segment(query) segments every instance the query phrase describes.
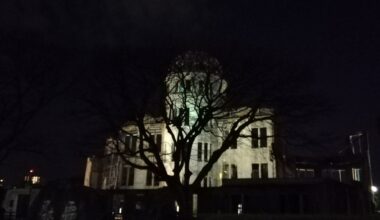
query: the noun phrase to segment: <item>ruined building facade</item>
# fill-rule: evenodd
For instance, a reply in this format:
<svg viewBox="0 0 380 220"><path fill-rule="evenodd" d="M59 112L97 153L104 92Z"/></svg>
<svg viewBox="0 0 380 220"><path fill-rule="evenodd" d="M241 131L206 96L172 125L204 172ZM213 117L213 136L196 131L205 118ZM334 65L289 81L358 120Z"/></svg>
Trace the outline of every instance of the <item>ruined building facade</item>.
<svg viewBox="0 0 380 220"><path fill-rule="evenodd" d="M318 213L333 214L362 214L370 212L374 202L374 197L369 190L372 184L369 145L362 133L350 136L351 144L331 155L312 154L308 156L301 154L291 154L276 138L278 132L272 119L273 110L268 108L260 108L254 113L257 120L244 128L237 139L221 156L215 163L195 193L198 204L195 208L201 213L272 213L313 214ZM143 165L142 160L134 153L145 148L136 122L127 122L120 130L118 137L109 138L106 142L103 155L94 156L87 159L84 185L96 189L109 190L117 203L113 204L114 211L124 209L137 212L165 204L169 200L165 181L161 181L148 169L138 169L128 164L126 160L136 165ZM172 176L175 165L175 146L174 141L180 125L183 133L189 132L203 114L202 108L207 104L205 100L220 96L214 104L216 108L223 106L224 92L227 88L227 82L218 74L209 74L198 69L186 70L180 73L170 70L165 80L166 93L163 117L146 116L143 120L144 127L149 131L149 137L154 143L167 174ZM190 184L194 181L203 167L208 163L213 152L219 149L229 134L228 132L235 121L252 108L245 107L235 107L226 109L221 108L207 123L202 132L197 135L190 152ZM161 206L160 210L168 210ZM172 123L168 124L168 118Z"/></svg>
<svg viewBox="0 0 380 220"><path fill-rule="evenodd" d="M202 182L201 187L222 186L222 179L238 179L242 178L263 179L276 177L276 162L273 154L274 130L272 121L268 119L255 122L246 127L241 133L241 137L221 156L207 176ZM122 158L117 154L119 150L116 145L125 150L125 146L133 151L137 150L139 145L138 130L135 124L126 122L118 139L110 138L106 144L103 157L88 158L85 176L85 185L95 188L106 189L147 189L165 187L165 182L159 180L153 173L148 170L137 169L124 163ZM195 70L179 74L171 72L167 76L165 82L168 91L165 104L167 117L173 118L182 115L182 126L189 127L196 121L201 111L199 107L204 104L200 97L206 97L205 93L211 96L224 92L228 85L218 74L209 74ZM192 147L190 167L192 174L190 182L194 180L201 169L208 161L214 150L219 148L233 122L242 114L250 108L247 107L240 107L217 113L224 116L210 120L202 133L198 135ZM166 125L160 117L154 117L146 116L144 121L146 126L159 146L162 160L170 176L173 167L173 138L166 128ZM272 114L271 109L259 109L256 117L264 117ZM207 80L210 86L205 85Z"/></svg>

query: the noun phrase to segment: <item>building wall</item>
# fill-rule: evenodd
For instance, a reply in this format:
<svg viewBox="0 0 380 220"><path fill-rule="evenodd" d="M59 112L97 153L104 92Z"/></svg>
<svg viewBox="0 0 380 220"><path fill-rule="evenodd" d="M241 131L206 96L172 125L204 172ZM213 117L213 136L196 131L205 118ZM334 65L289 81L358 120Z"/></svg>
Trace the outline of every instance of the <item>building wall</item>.
<svg viewBox="0 0 380 220"><path fill-rule="evenodd" d="M214 166L207 177L206 183L201 183L209 186L221 186L223 178L232 178L231 164L236 165L237 169L237 178L264 178L261 168L262 164L267 164L267 178L272 178L276 177L275 168L276 164L272 154L273 137L272 139L273 131L270 121L253 124L253 125L247 129L242 133L247 133L253 128L266 128L268 137L266 141L266 147L252 148L252 137L238 138L236 150L231 148L225 152ZM101 173L95 170L89 171L94 165L93 158L89 160L86 173L86 185L99 189L95 180L100 174L101 188L106 189L114 189L118 188L123 189L145 189L162 187L166 184L162 182L157 185L146 185L147 175L147 170L134 169L134 180L132 185L127 184L128 180L122 180L122 178L130 178L122 174L124 167L129 167L124 164L122 158L114 154L109 154L101 160L103 165ZM203 167L208 161L213 151L220 147L222 141L221 138L217 138L208 133L203 133L197 137L192 148L192 157L190 167L193 173L191 180L192 182ZM169 174L171 174L174 166L172 160L172 141L170 136L165 129L162 129L162 125L159 124L152 126L154 133L162 135L162 148L163 160ZM252 164L259 164L259 177L252 176ZM223 165L228 164L229 173L227 176L223 175ZM201 154L198 151L198 146L199 142L202 146ZM207 159L204 151L207 143ZM106 152L109 153L110 146L107 146Z"/></svg>
<svg viewBox="0 0 380 220"><path fill-rule="evenodd" d="M276 165L272 153L273 138L274 132L273 125L270 120L265 120L254 123L243 130L242 135L247 137L242 137L237 140L236 148L232 147L225 152L210 172L202 184L204 186L222 186L222 178L272 178L276 177ZM115 144L119 144L110 139L105 148L105 156L102 160L102 172L100 176L101 188L106 189L145 189L162 187L166 185L162 181L158 184L147 184L147 171L135 169L132 171L123 161L121 157L116 155ZM209 128L212 132L202 132L196 139L192 148L190 164L190 168L193 174L190 179L190 182L194 181L200 171L207 162L213 152L220 147L232 124L247 108L241 108L231 112L225 112L231 117L217 121L213 120L208 124ZM183 125L185 129L194 124L197 119L199 110L199 106L202 106L202 101L198 101L194 94L185 99L181 98L183 94L179 91L177 77L169 75L167 79L168 90L170 91L168 97L170 100L167 105L168 117L172 117L186 106L189 116L189 125ZM162 159L169 175L171 174L174 166L172 159L173 141L164 124L156 122L155 118L147 117L145 125L152 134L161 135L161 147ZM193 84L198 86L199 83L205 75L201 73L186 73L183 80L194 79ZM89 160L86 173L86 184L94 187L96 184L89 183L90 180L95 179L90 177L90 173L95 176L95 172L90 172L93 161ZM122 128L128 134L138 135L136 126L132 124L128 124ZM220 80L219 76L212 75L211 78L219 84L222 92L227 88L227 84L224 80ZM257 146L254 146L252 134L255 129L257 133ZM254 167L258 169L255 176L252 171ZM265 131L267 137L263 138L262 131ZM143 164L138 158L135 162ZM128 180L133 177L133 184ZM267 108L267 114L272 114ZM266 146L261 146L264 140ZM192 88L198 91L199 88ZM176 132L175 128L171 129ZM197 105L192 104L198 102Z"/></svg>
<svg viewBox="0 0 380 220"><path fill-rule="evenodd" d="M231 176L231 164L236 165L237 169L237 178L265 178L261 171L262 164L267 164L267 178L272 178L276 177L276 164L272 154L273 139L274 138L270 136L274 136L272 124L268 121L264 121L262 122L257 122L246 129L241 133L248 135L249 131L255 128L265 128L267 132L268 137L266 141L267 142L266 146L260 146L256 148L252 148L252 137L245 137L237 139L237 148L235 149L230 148L224 153L218 162L217 167L215 171L219 173L218 178L219 176L218 184L214 185L221 185L221 176L223 176L223 164L229 164L229 176ZM252 164L257 164L259 168L259 173L258 177L252 176Z"/></svg>

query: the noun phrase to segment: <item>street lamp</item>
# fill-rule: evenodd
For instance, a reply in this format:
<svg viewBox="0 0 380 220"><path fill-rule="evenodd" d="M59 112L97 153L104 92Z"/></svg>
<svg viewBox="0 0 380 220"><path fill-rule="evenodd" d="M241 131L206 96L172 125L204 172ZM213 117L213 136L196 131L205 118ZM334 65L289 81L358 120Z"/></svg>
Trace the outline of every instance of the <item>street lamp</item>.
<svg viewBox="0 0 380 220"><path fill-rule="evenodd" d="M355 134L349 136L350 142L352 149L352 153L354 154L358 153L360 154L365 153L365 157L368 175L368 179L366 180L368 185L366 186L370 193L369 203L369 207L371 207L375 202L374 194L378 191L376 190L378 190L376 186L373 186L372 170L370 153L370 149L369 136L368 132L362 132L360 131ZM355 152L354 138L358 138L359 143L359 147L358 151L360 152ZM366 148L363 152L362 147L362 141L365 137L366 144Z"/></svg>

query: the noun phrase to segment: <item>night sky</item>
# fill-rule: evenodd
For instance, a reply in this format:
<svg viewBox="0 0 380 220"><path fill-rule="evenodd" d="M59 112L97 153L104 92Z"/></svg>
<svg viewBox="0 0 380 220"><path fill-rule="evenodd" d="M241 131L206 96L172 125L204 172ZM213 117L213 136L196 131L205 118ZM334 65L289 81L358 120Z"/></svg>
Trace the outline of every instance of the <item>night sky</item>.
<svg viewBox="0 0 380 220"><path fill-rule="evenodd" d="M39 153L17 152L11 155L0 167L0 174L11 183L18 182L29 168L35 168L47 181L58 178L79 177L83 175L86 156L101 152L103 143L109 132L102 121L95 117L83 117L84 106L79 97L84 93L98 93L86 85L97 74L115 71L122 71L124 62L133 62L135 57L147 57L143 62L150 63L155 57L168 56L177 51L193 49L199 50L211 46L221 51L236 47L245 52L259 49L277 57L284 57L293 63L308 67L314 75L313 89L317 91L334 105L334 110L326 117L318 121L315 126L319 130L332 133L342 139L358 131L369 131L375 179L376 184L380 184L380 145L380 76L380 25L379 4L375 1L336 2L328 1L264 1L267 3L254 3L250 1L233 2L229 4L222 1L189 1L177 0L163 1L101 0L58 1L40 0L35 1L18 0L14 1L1 1L0 6L0 57L13 63L18 71L44 72L52 75L67 89L50 105L41 111L38 116L19 139L31 140L18 143L38 150ZM1 69L5 68L6 62L1 62Z"/></svg>

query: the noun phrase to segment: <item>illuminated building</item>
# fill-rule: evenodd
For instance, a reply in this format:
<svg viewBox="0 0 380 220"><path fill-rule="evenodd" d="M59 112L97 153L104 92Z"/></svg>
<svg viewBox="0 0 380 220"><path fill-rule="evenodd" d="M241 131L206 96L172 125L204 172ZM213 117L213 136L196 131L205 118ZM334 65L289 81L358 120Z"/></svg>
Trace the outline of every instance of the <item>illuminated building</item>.
<svg viewBox="0 0 380 220"><path fill-rule="evenodd" d="M291 155L279 146L275 138L274 122L270 119L273 114L273 109L263 108L256 111L256 118L266 118L250 124L240 132L241 137L225 151L202 182L200 192L194 194L193 201L199 201L199 210L205 213L209 211L219 213L225 209L226 213L335 213L358 214L366 213L370 208L369 186L370 168L369 157L364 155L366 151L359 147L359 152L352 144L352 151L327 156L315 155L311 157ZM170 196L164 191L166 183L157 178L151 171L138 169L126 164L120 156L120 150L131 149L133 153L139 148L139 138L137 126L131 122L126 122L117 138L107 138L103 156L88 157L83 185L97 189L110 190L114 192L115 200L122 201L129 209L133 209L132 205L143 203L162 203L154 200L154 196L138 197L143 194L154 191L159 195ZM193 96L182 98L187 91L204 91L203 82L206 74L202 72L186 72L181 80L174 74L168 74L165 82L168 92L166 99L170 99L170 105L166 103L166 116L172 118L181 117L180 125L185 127L193 125L201 113L197 107L197 97ZM194 180L202 168L209 160L214 151L219 148L228 133L223 132L223 127L229 128L234 120L243 114L247 107L239 107L231 110L222 111L224 118L214 118L209 121L205 130L197 136L192 147L190 169L192 173L190 183ZM160 157L168 174L173 174L173 139L162 119L158 117L145 116L144 123L160 150ZM218 88L222 90L227 88L227 82L215 75L211 75L211 80L220 81ZM115 214L122 206L121 202L113 207ZM359 140L359 136L351 138L352 141Z"/></svg>
<svg viewBox="0 0 380 220"><path fill-rule="evenodd" d="M243 137L238 139L220 158L208 175L202 182L202 187L221 186L223 179L238 179L242 178L263 179L276 177L276 164L273 153L274 133L273 124L270 119L263 120L259 119L245 128L241 133ZM117 153L116 145L121 138L125 148L137 150L138 144L138 133L135 125L131 123L126 123L122 130L129 134L121 134L118 141L110 137L107 141L103 158L92 157L87 160L84 185L95 188L108 189L146 189L164 187L165 183L157 179L152 172L145 170L139 170L125 164ZM207 93L205 83L206 77L210 77L210 84L214 83L212 89L210 85L210 94L222 93L227 87L227 82L214 74L208 75L203 72L187 72L180 76L176 73L169 73L165 80L168 91L167 99L171 102L165 102L168 117L177 117L184 114L183 126L188 126L194 124L200 113L198 107L204 104L196 100L198 96L203 96ZM232 123L250 108L244 107L239 107L232 110L221 112L226 116L221 119L211 119L206 127L207 131L202 132L197 136L192 149L190 167L192 174L190 182L194 180L201 169L208 161L213 152L220 147L223 140L228 134L227 130L231 127ZM169 176L174 166L173 157L173 140L161 119L147 116L144 121L160 146L161 157ZM257 113L257 118L264 117L272 114L271 109L260 109ZM197 96L183 98L185 91L198 91Z"/></svg>

